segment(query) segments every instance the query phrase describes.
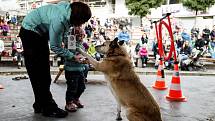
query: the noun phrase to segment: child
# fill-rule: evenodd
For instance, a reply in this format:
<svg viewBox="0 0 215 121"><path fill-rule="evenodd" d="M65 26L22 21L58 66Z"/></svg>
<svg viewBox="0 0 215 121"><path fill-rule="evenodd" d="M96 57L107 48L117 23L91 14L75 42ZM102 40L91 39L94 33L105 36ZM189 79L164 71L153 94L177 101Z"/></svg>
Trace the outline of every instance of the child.
<svg viewBox="0 0 215 121"><path fill-rule="evenodd" d="M75 55L73 59L71 60L65 60L64 68L65 70L65 76L67 85L66 98L66 103L65 110L67 110L69 112L73 112L77 111L77 108L83 108L84 106L80 101L79 99L85 89L85 78L84 74L85 68L85 64L82 63L83 58L75 49L73 50L71 49L70 51ZM71 29L71 34L69 35L75 35L76 41L76 47L80 47L80 48L84 49L83 44L83 39L85 35L84 30L80 27L76 27Z"/></svg>
<svg viewBox="0 0 215 121"><path fill-rule="evenodd" d="M142 62L142 67L146 67L148 57L147 44L143 44L139 51L139 54L141 58Z"/></svg>

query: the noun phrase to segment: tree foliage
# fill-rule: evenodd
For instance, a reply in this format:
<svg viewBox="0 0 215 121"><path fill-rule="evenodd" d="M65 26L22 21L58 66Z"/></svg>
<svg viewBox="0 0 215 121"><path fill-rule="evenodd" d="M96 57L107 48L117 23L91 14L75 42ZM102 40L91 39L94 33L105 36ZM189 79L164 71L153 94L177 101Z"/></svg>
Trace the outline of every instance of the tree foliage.
<svg viewBox="0 0 215 121"><path fill-rule="evenodd" d="M141 17L142 17L148 14L149 12L150 14L150 8L156 8L160 6L163 2L165 0L125 0L127 6L129 10L129 14L132 15L137 15Z"/></svg>
<svg viewBox="0 0 215 121"><path fill-rule="evenodd" d="M195 11L197 15L198 10L199 11L204 11L204 13L207 9L208 8L215 4L215 0L183 0L182 2L184 6L185 6L189 9Z"/></svg>

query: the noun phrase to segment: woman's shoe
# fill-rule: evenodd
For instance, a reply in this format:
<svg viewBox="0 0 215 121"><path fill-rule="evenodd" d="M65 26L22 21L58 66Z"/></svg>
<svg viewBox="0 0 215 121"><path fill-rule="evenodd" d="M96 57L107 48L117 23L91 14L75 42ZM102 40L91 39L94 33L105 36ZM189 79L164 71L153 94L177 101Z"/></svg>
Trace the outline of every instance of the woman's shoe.
<svg viewBox="0 0 215 121"><path fill-rule="evenodd" d="M84 106L80 101L79 99L75 100L74 102L77 106L79 108L84 108Z"/></svg>
<svg viewBox="0 0 215 121"><path fill-rule="evenodd" d="M65 107L65 110L69 112L76 112L77 110L77 105L73 102L75 101L71 101L67 103Z"/></svg>
<svg viewBox="0 0 215 121"><path fill-rule="evenodd" d="M62 118L66 117L68 114L68 112L61 109L57 107L58 108L47 109L43 109L42 111L42 115L48 117Z"/></svg>
<svg viewBox="0 0 215 121"><path fill-rule="evenodd" d="M38 105L40 104L34 103L33 105L34 113L42 113L42 107L40 106Z"/></svg>

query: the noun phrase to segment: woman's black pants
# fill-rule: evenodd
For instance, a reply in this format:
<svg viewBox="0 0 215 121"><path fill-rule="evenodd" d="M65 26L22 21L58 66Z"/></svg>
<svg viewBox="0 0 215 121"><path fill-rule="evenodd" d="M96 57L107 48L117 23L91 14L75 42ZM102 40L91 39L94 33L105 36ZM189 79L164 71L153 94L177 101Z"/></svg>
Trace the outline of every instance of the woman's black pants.
<svg viewBox="0 0 215 121"><path fill-rule="evenodd" d="M57 105L53 99L50 91L51 79L50 71L49 54L48 34L46 35L40 35L35 32L21 28L20 31L20 36L22 41L24 52L25 65L30 79L34 94L35 98L34 109L35 107L42 108L55 108L58 106Z"/></svg>

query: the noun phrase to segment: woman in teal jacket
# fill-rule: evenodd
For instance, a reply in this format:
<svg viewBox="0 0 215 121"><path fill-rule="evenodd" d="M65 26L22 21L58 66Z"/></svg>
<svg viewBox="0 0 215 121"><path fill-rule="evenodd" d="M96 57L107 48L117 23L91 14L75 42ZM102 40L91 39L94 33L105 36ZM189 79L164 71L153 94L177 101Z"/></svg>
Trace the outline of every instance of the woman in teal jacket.
<svg viewBox="0 0 215 121"><path fill-rule="evenodd" d="M61 47L63 37L71 26L80 26L91 18L91 11L89 7L85 4L81 2L75 2L71 3L65 2L59 2L61 3L43 6L34 10L27 15L22 22L22 26L20 30L20 36L23 44L24 52L24 56L26 68L29 75L35 98L35 101L33 105L34 111L36 113L42 113L42 115L50 117L56 117L60 118L65 117L69 114L67 112L59 108L55 102L50 91L51 78L50 74L49 55L49 39L50 41L50 47L52 51L68 60L74 61L79 61L81 57L75 55L67 49Z"/></svg>

